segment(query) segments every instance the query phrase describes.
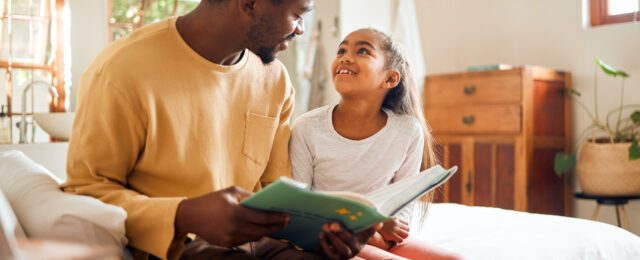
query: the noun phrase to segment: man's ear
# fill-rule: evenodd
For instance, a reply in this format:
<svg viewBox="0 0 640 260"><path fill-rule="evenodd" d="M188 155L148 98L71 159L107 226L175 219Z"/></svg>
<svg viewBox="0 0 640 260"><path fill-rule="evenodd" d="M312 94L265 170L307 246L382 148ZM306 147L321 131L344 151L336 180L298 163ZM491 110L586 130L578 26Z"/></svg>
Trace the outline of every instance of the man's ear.
<svg viewBox="0 0 640 260"><path fill-rule="evenodd" d="M248 16L253 17L255 16L256 0L241 0L239 1L238 1L241 6L241 10L243 10Z"/></svg>
<svg viewBox="0 0 640 260"><path fill-rule="evenodd" d="M388 70L387 71L387 77L383 85L384 88L386 88L390 89L396 87L400 82L402 76L401 75L399 71L394 69L390 69Z"/></svg>

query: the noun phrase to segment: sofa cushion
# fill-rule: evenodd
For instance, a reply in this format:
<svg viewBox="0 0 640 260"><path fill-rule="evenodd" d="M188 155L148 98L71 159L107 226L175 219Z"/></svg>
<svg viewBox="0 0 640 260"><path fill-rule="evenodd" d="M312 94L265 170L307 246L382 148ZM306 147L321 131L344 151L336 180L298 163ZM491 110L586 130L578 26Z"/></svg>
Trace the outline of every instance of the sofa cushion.
<svg viewBox="0 0 640 260"><path fill-rule="evenodd" d="M64 193L59 187L60 180L42 166L36 163L19 151L0 152L0 189L4 193L27 236L31 239L50 239L71 241L94 245L123 247L127 242L125 235L125 225L126 213L122 208L103 203L95 198Z"/></svg>

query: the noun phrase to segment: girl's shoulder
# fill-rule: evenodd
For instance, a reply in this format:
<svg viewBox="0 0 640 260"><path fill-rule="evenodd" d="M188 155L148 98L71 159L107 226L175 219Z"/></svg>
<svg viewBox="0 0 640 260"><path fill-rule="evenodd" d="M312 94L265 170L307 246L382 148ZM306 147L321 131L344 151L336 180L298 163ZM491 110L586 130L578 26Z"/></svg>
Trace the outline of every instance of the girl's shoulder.
<svg viewBox="0 0 640 260"><path fill-rule="evenodd" d="M307 129L310 127L317 127L322 125L327 116L328 111L334 106L325 106L306 112L298 117L293 124L292 127L293 130L298 130Z"/></svg>
<svg viewBox="0 0 640 260"><path fill-rule="evenodd" d="M388 113L393 120L390 121L395 125L395 128L401 129L411 133L421 133L422 131L422 127L420 122L418 118L414 116L410 115L401 115L392 112Z"/></svg>

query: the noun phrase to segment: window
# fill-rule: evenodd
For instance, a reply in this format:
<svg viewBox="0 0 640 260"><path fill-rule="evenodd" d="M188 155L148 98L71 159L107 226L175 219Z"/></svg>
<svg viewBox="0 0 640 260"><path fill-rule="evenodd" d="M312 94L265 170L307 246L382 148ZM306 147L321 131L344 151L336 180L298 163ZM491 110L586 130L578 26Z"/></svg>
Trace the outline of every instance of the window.
<svg viewBox="0 0 640 260"><path fill-rule="evenodd" d="M109 19L109 37L111 41L116 40L126 35L135 29L147 24L159 21L171 16L181 15L190 11L197 6L200 0L110 0L110 6L108 9L111 13L108 15Z"/></svg>
<svg viewBox="0 0 640 260"><path fill-rule="evenodd" d="M13 142L17 141L18 131L15 124L20 118L22 112L22 93L26 85L32 81L38 80L47 82L56 88L58 95L58 99L53 99L46 90L38 89L29 93L26 104L27 122L33 124L30 116L32 112L57 111L65 111L65 87L64 44L64 0L0 0L0 92L3 96L0 104L7 106L11 121ZM30 126L28 128L35 129Z"/></svg>
<svg viewBox="0 0 640 260"><path fill-rule="evenodd" d="M591 18L591 25L596 26L610 24L640 21L640 0L590 0Z"/></svg>

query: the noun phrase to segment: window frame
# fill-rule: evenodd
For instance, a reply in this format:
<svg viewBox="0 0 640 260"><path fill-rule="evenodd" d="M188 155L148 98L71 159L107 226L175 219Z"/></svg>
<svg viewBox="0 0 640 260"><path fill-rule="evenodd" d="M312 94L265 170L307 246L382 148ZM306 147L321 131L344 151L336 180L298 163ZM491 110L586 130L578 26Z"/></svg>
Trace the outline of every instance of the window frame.
<svg viewBox="0 0 640 260"><path fill-rule="evenodd" d="M640 22L640 10L637 12L631 12L622 14L614 15L609 15L608 10L608 0L590 0L590 14L591 26L594 27L604 25L633 22ZM639 1L640 6L640 0Z"/></svg>
<svg viewBox="0 0 640 260"><path fill-rule="evenodd" d="M10 58L6 60L0 58L0 69L4 69L7 76L6 83L6 91L5 95L8 112L12 119L15 115L13 111L12 96L17 93L14 93L12 70L17 69L22 69L36 71L44 71L50 75L49 83L56 88L58 95L57 99L49 101L49 112L63 112L66 110L65 105L66 94L65 90L64 59L64 35L63 31L65 27L64 14L64 6L65 0L44 0L46 11L43 16L35 16L20 14L14 14L9 10L5 10L11 5L6 1L0 1L0 18L2 21L0 28L11 24L11 20L27 21L33 23L48 21L51 27L55 27L55 34L48 32L48 37L53 47L51 51L55 52L53 59L41 63L33 61L14 61ZM0 35L1 40L3 35Z"/></svg>

